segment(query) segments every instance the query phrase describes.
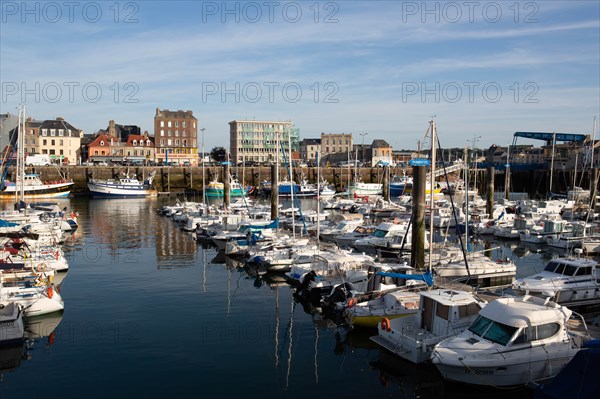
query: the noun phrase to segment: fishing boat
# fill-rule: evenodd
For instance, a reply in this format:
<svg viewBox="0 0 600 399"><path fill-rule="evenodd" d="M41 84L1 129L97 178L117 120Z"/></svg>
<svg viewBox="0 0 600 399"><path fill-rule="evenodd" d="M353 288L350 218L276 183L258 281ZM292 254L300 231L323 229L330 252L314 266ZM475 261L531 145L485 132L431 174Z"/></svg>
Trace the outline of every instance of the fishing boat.
<svg viewBox="0 0 600 399"><path fill-rule="evenodd" d="M373 196L378 195L382 195L383 191L382 190L382 184L378 183L366 183L359 181L354 181L350 183L348 192L350 196L359 195Z"/></svg>
<svg viewBox="0 0 600 399"><path fill-rule="evenodd" d="M499 298L481 309L477 318L467 330L436 345L432 355L432 361L446 380L472 384L500 387L523 385L553 378L575 355L590 335L585 331L576 331L569 326L568 322L574 312L565 307L541 298L530 296L515 298ZM584 321L581 325L585 327Z"/></svg>
<svg viewBox="0 0 600 399"><path fill-rule="evenodd" d="M65 197L69 195L74 183L70 180L63 178L59 180L45 182L41 180L40 175L35 173L31 173L29 174L25 174L22 179L18 178L16 182L12 182L7 180L4 181L0 193L0 199L14 199L15 195L21 188L21 183L23 186L24 198L44 198Z"/></svg>
<svg viewBox="0 0 600 399"><path fill-rule="evenodd" d="M413 181L412 177L404 175L405 176L394 176L389 184L390 197L398 197L405 194L407 189L412 187Z"/></svg>
<svg viewBox="0 0 600 399"><path fill-rule="evenodd" d="M68 196L73 185L73 181L67 179L58 168L59 179L53 181L47 182L42 181L39 174L33 173L25 173L25 127L26 119L24 106L19 111L19 117L17 130L18 134L15 143L11 150L6 152L6 159L3 160L4 169L0 171L0 199L6 199L21 200L35 198L47 198ZM11 162L11 158L16 160L16 172L15 183L6 179Z"/></svg>
<svg viewBox="0 0 600 399"><path fill-rule="evenodd" d="M158 192L154 188L152 184L156 171L154 171L142 182L136 178L127 174L123 177L116 179L100 180L102 179L91 179L88 183L88 188L94 197L108 197L119 198L138 197L149 197L156 196Z"/></svg>
<svg viewBox="0 0 600 399"><path fill-rule="evenodd" d="M286 181L279 182L278 187L278 195L284 197L292 197L292 189L293 191L293 196L296 197L308 198L309 197L316 197L318 192L316 185L308 183L309 182L303 179L300 184L294 182Z"/></svg>
<svg viewBox="0 0 600 399"><path fill-rule="evenodd" d="M206 188L206 197L224 197L224 190L225 184L216 180L212 180L214 181L209 182ZM230 177L230 184L229 189L230 197L240 197L248 195L248 188L244 188L240 182L232 177Z"/></svg>

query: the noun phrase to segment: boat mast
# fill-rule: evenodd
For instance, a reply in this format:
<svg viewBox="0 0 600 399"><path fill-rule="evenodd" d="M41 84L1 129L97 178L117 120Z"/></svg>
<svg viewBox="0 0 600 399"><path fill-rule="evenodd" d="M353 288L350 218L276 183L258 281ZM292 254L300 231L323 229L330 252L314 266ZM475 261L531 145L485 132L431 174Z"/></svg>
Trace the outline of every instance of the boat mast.
<svg viewBox="0 0 600 399"><path fill-rule="evenodd" d="M469 220L468 222L469 208L469 156L468 149L465 145L464 151L465 165L465 235L466 249L469 253L469 245L468 226Z"/></svg>
<svg viewBox="0 0 600 399"><path fill-rule="evenodd" d="M202 140L202 175L203 199L203 203L205 207L207 214L209 213L209 209L208 205L206 201L206 194L205 173L205 155L204 140L204 136L205 128L201 128Z"/></svg>
<svg viewBox="0 0 600 399"><path fill-rule="evenodd" d="M292 228L293 238L295 241L295 225L294 202L294 197L295 183L293 179L293 162L292 158L291 135L291 131L286 128L288 135L288 141L289 163L289 170L290 192L291 206Z"/></svg>
<svg viewBox="0 0 600 399"><path fill-rule="evenodd" d="M436 131L435 122L433 119L430 121L431 139L431 154L430 189L430 218L429 245L429 250L428 269L431 274L432 271L432 265L433 233L434 199L434 191L436 159Z"/></svg>
<svg viewBox="0 0 600 399"><path fill-rule="evenodd" d="M554 164L555 150L556 134L557 133L553 132L552 152L551 157L551 166L550 177L549 192L552 192L553 184L553 178Z"/></svg>
<svg viewBox="0 0 600 399"><path fill-rule="evenodd" d="M320 238L319 239L320 233L320 217L321 183L320 171L319 158L319 153L317 150L316 154L317 168L317 233L316 237L317 241L317 250L319 250Z"/></svg>

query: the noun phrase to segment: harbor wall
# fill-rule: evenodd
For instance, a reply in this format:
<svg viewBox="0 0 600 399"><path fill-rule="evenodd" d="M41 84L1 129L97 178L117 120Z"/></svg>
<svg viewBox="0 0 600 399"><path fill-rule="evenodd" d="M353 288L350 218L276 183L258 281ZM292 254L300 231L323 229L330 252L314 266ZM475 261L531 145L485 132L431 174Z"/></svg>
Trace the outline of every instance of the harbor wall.
<svg viewBox="0 0 600 399"><path fill-rule="evenodd" d="M27 172L39 173L43 181L55 181L61 178L60 172L74 181L73 195L88 195L87 182L90 178L108 179L126 174L135 175L142 180L155 170L154 186L159 192L170 193L182 193L186 191L202 191L202 167L138 167L110 166L47 166L43 167L27 167ZM322 167L320 172L323 179L334 185L337 191L344 191L357 173L364 183L382 183L384 168L358 168ZM543 198L549 190L550 172L546 170L511 172L511 191L516 192L527 192L531 198ZM553 178L553 192L565 192L570 189L575 181L575 185L585 189L589 189L589 172L579 172L574 180L573 171L555 171ZM238 167L231 168L231 172L241 179L243 172L246 185L259 186L262 180L271 181L271 168L266 166L244 168ZM314 184L317 179L317 168L309 168L294 169L294 180L298 181L303 178ZM474 174L477 173L477 184L480 195L485 193L487 188L487 171L483 169L470 172L470 185L474 182ZM206 184L216 177L220 182L223 171L221 166L205 167ZM495 189L503 192L505 179L504 171L495 170ZM389 176L411 174L411 169L391 168ZM279 172L280 180L284 181L290 179L286 167L281 167ZM15 168L9 170L9 179L14 181ZM449 181L456 180L460 174L454 173Z"/></svg>

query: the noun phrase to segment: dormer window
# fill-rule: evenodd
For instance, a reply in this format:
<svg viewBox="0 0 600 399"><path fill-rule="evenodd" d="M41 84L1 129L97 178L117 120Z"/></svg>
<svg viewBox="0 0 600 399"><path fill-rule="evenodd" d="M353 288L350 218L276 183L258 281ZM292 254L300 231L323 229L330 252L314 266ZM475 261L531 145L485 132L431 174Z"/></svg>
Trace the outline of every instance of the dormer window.
<svg viewBox="0 0 600 399"><path fill-rule="evenodd" d="M151 141L149 140L146 141L146 146L151 146Z"/></svg>
<svg viewBox="0 0 600 399"><path fill-rule="evenodd" d="M105 145L105 143L102 139L102 141L100 141L100 145L103 146Z"/></svg>
<svg viewBox="0 0 600 399"><path fill-rule="evenodd" d="M132 146L136 146L137 144L137 140L133 140L132 144L134 145Z"/></svg>

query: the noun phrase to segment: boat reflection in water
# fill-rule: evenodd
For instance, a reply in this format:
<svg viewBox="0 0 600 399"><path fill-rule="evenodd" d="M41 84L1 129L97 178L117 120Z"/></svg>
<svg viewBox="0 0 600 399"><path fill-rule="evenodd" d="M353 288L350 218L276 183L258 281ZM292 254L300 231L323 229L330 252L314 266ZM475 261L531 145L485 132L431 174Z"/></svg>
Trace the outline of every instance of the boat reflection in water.
<svg viewBox="0 0 600 399"><path fill-rule="evenodd" d="M56 330L63 317L63 311L50 314L32 317L25 319L25 340L21 344L8 346L0 346L0 382L4 379L5 374L15 371L21 364L25 360L31 360L32 356L30 351L39 345L44 348L48 348L54 345Z"/></svg>

